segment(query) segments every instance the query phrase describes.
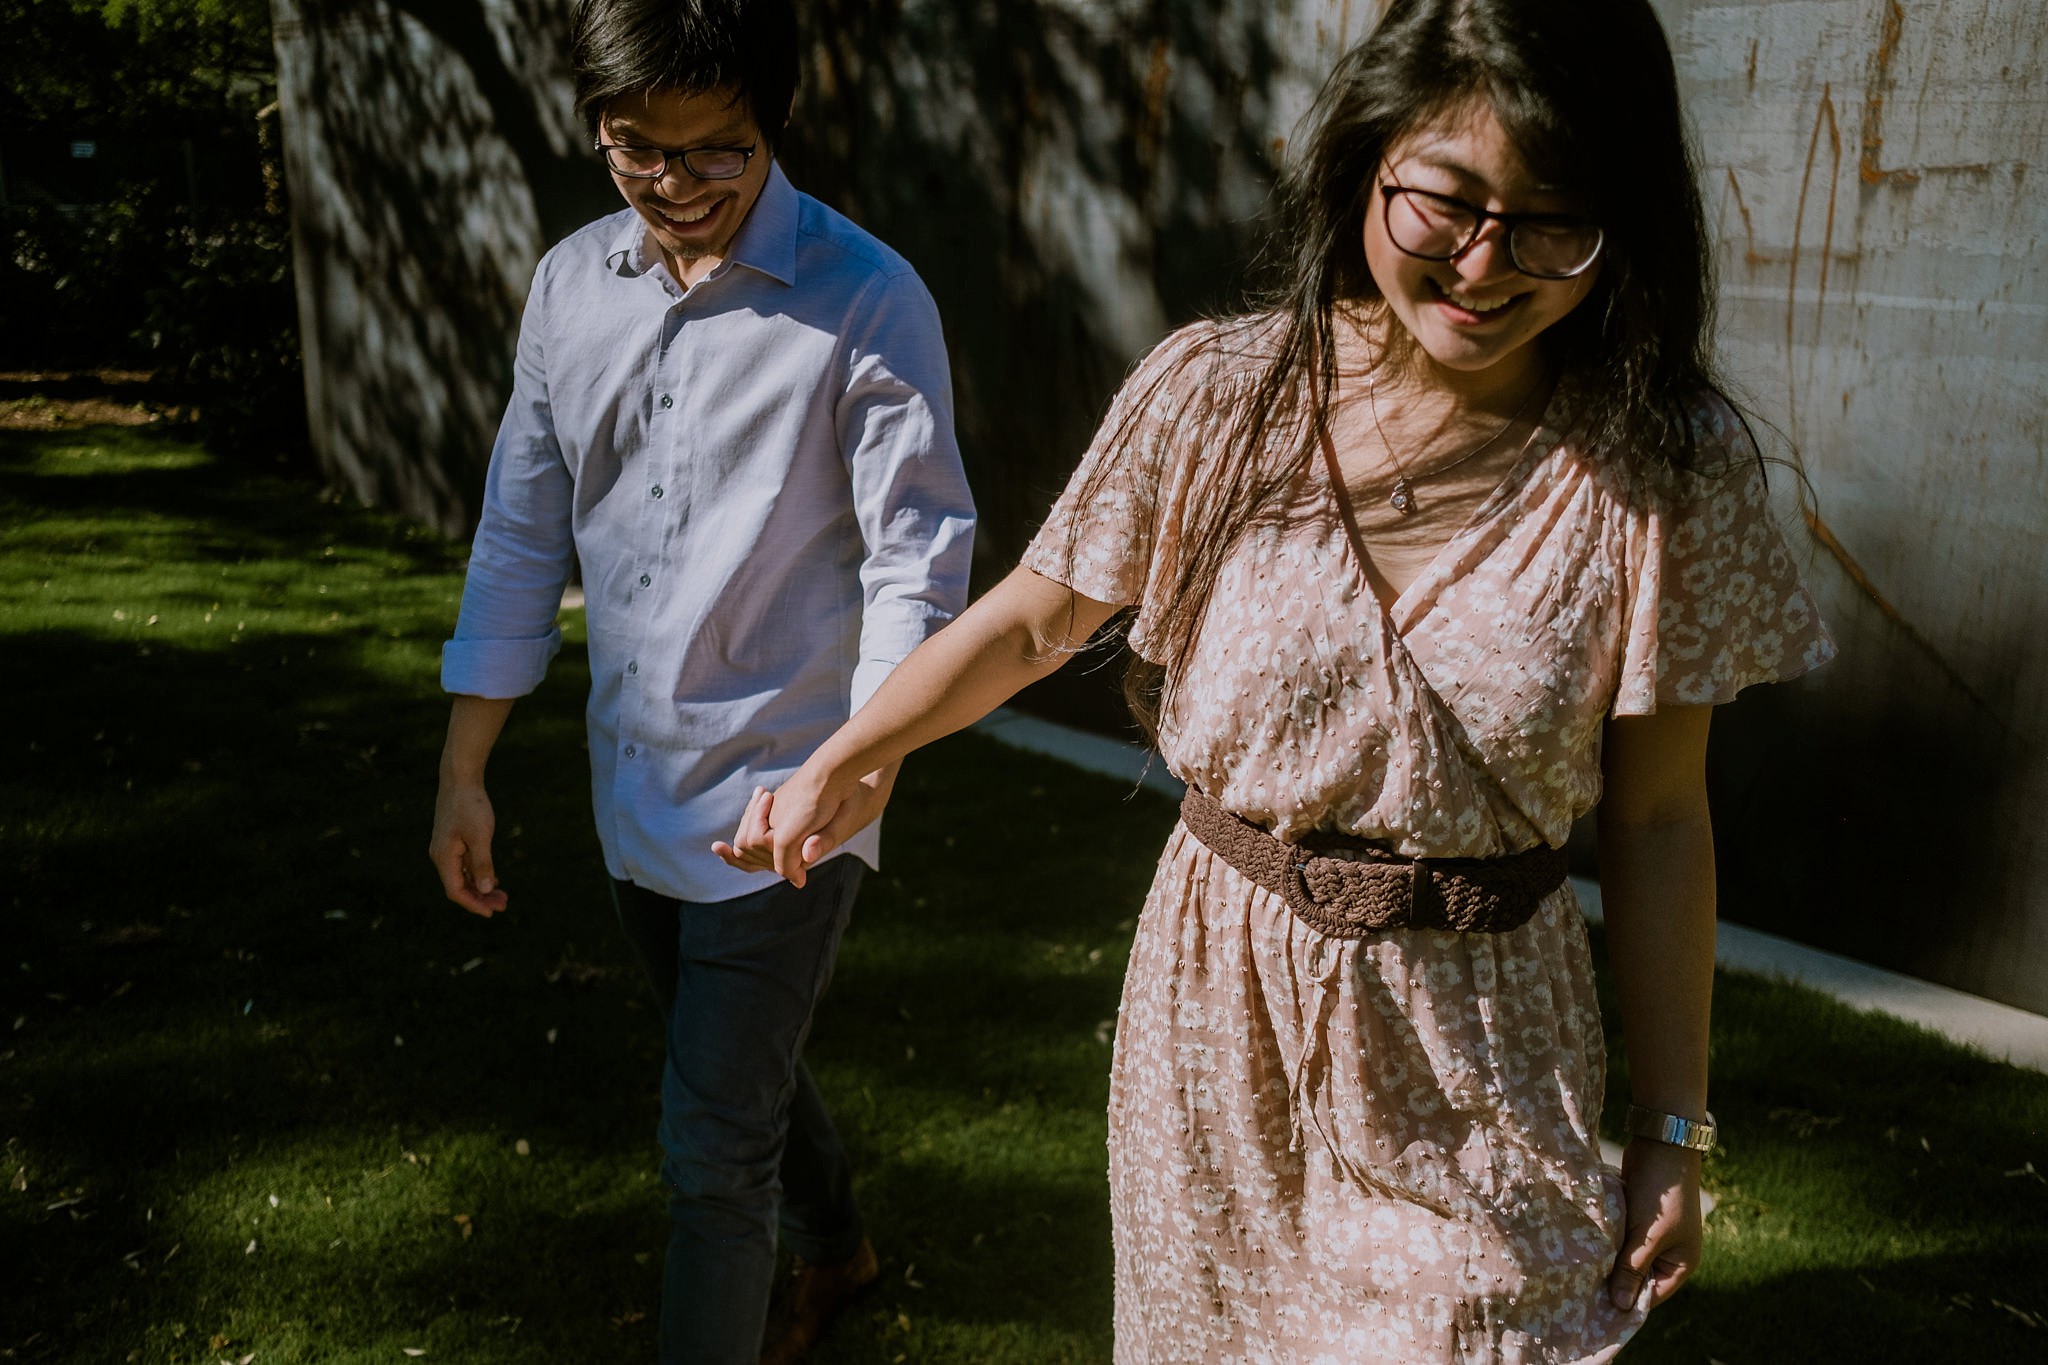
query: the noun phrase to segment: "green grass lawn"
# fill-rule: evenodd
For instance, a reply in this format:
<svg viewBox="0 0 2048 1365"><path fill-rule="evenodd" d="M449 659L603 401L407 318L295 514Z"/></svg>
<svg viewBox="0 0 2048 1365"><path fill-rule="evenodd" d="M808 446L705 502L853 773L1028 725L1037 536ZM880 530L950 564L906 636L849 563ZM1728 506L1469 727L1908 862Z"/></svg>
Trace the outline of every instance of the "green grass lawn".
<svg viewBox="0 0 2048 1365"><path fill-rule="evenodd" d="M611 920L587 806L579 707L587 677L576 619L547 687L519 709L492 768L512 914L486 923L443 903L424 855L444 708L435 663L459 599L459 549L413 527L208 457L157 428L102 427L0 434L0 904L6 912L0 1064L0 1360L83 1362L349 1361L600 1362L651 1360L663 1216L654 1135L660 1035ZM810 1052L856 1161L885 1276L816 1356L822 1362L1098 1362L1111 1353L1103 1115L1111 1023L1134 914L1173 810L1160 799L968 736L912 760L889 819L890 868L865 890ZM1707 1266L1626 1357L1647 1362L2038 1360L2048 1353L2048 1082L1785 986L1727 977L1717 1001L1715 1099L1727 1146L1707 1166L1718 1196Z"/></svg>

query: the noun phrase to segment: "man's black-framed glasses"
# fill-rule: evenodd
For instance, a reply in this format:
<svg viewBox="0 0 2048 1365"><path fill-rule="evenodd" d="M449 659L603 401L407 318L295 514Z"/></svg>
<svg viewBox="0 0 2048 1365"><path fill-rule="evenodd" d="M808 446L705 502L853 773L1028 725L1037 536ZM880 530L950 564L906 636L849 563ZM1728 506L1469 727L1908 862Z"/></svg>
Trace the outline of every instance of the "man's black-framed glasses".
<svg viewBox="0 0 2048 1365"><path fill-rule="evenodd" d="M720 146L673 149L597 142L595 146L611 172L621 177L652 180L664 176L671 162L680 161L688 175L700 180L729 180L742 176L758 149L758 143L746 147Z"/></svg>
<svg viewBox="0 0 2048 1365"><path fill-rule="evenodd" d="M1400 251L1423 260L1448 261L1467 251L1489 221L1501 223L1510 259L1519 272L1537 279L1567 279L1585 272L1599 257L1605 238L1600 225L1579 215L1552 213L1496 213L1452 196L1386 182L1379 185L1385 225L1390 240Z"/></svg>

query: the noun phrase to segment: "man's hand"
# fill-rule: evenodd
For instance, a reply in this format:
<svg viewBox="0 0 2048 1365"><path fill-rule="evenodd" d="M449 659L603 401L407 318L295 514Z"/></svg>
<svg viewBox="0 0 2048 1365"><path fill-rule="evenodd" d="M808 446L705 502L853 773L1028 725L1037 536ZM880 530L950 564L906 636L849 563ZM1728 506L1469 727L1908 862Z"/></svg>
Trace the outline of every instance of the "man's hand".
<svg viewBox="0 0 2048 1365"><path fill-rule="evenodd" d="M726 864L743 871L779 871L796 887L803 887L807 870L881 815L892 793L901 763L892 763L865 776L842 792L813 792L805 771L800 771L777 794L757 787L731 842L715 841L711 848Z"/></svg>
<svg viewBox="0 0 2048 1365"><path fill-rule="evenodd" d="M1668 1299L1699 1264L1703 1249L1703 1225L1699 1198L1700 1154L1640 1137L1626 1147L1623 1160L1627 1228L1608 1284L1613 1305L1623 1312L1636 1305L1647 1283L1646 1311Z"/></svg>
<svg viewBox="0 0 2048 1365"><path fill-rule="evenodd" d="M495 879L491 843L496 823L492 804L481 783L458 782L443 776L437 794L434 827L427 854L438 872L446 897L472 913L487 918L507 907L507 896Z"/></svg>
<svg viewBox="0 0 2048 1365"><path fill-rule="evenodd" d="M440 761L434 825L428 851L449 900L484 918L506 909L506 896L495 878L491 847L495 826L495 813L484 786L484 766L514 704L511 699L456 695L452 703L448 733Z"/></svg>

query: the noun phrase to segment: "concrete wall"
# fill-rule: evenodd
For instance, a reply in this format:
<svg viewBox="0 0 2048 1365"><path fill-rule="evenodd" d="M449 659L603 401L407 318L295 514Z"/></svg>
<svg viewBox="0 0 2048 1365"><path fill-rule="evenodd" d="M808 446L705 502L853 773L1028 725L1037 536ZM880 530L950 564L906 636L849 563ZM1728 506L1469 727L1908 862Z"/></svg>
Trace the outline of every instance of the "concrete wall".
<svg viewBox="0 0 2048 1365"><path fill-rule="evenodd" d="M1663 0L1704 157L1709 209L1721 242L1724 357L1759 412L1794 443L1814 484L1812 575L1844 650L1840 661L1797 688L1766 689L1723 714L1717 728L1717 797L1730 910L1754 923L2040 1011L2048 1010L2048 527L2048 200L2048 14L2036 0Z"/></svg>
<svg viewBox="0 0 2048 1365"><path fill-rule="evenodd" d="M1845 658L1807 682L1754 692L1717 719L1713 778L1727 914L2034 1009L2048 1009L2048 656L2044 368L2048 292L2038 260L2048 196L2027 192L2027 165L2048 151L2048 73L2038 0L1661 0L1704 153L1709 207L1722 241L1725 361L1756 411L1804 460L1818 502L1806 553ZM918 265L948 319L964 452L984 511L983 576L1012 562L1130 361L1169 326L1235 295L1273 165L1329 63L1377 17L1371 0L808 0L806 78L786 159L797 182L876 230ZM316 442L329 469L361 495L461 531L472 514L529 270L545 244L614 202L581 146L559 57L567 0L275 0ZM1075 681L1054 707L1107 719L1115 712L1101 679Z"/></svg>
<svg viewBox="0 0 2048 1365"><path fill-rule="evenodd" d="M569 111L565 0L272 0L287 183L291 195L311 440L328 475L364 502L398 509L456 535L471 528L491 439L506 398L517 322L534 266L545 247L615 201Z"/></svg>

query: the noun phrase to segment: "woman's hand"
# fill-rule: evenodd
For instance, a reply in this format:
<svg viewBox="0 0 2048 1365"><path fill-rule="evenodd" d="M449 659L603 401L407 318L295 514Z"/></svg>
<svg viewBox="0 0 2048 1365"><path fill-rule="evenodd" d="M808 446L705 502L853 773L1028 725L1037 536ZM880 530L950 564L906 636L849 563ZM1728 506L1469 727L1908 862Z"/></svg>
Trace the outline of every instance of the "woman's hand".
<svg viewBox="0 0 2048 1365"><path fill-rule="evenodd" d="M1608 1287L1615 1308L1626 1311L1637 1304L1647 1284L1646 1310L1662 1303L1675 1292L1700 1262L1703 1249L1703 1222L1700 1206L1700 1153L1638 1137L1624 1151L1623 1170L1626 1204L1626 1229Z"/></svg>
<svg viewBox="0 0 2048 1365"><path fill-rule="evenodd" d="M749 871L775 870L801 888L807 869L877 817L889 798L902 757L922 745L974 723L1032 681L1050 674L1080 651L1118 606L1092 599L1020 566L892 670L872 697L776 792L755 791L732 842L716 841L712 850L730 866Z"/></svg>
<svg viewBox="0 0 2048 1365"><path fill-rule="evenodd" d="M756 788L731 842L714 842L712 849L727 864L743 871L777 871L800 889L809 868L880 816L892 792L901 763L891 763L851 783L834 784L807 764L776 792Z"/></svg>

